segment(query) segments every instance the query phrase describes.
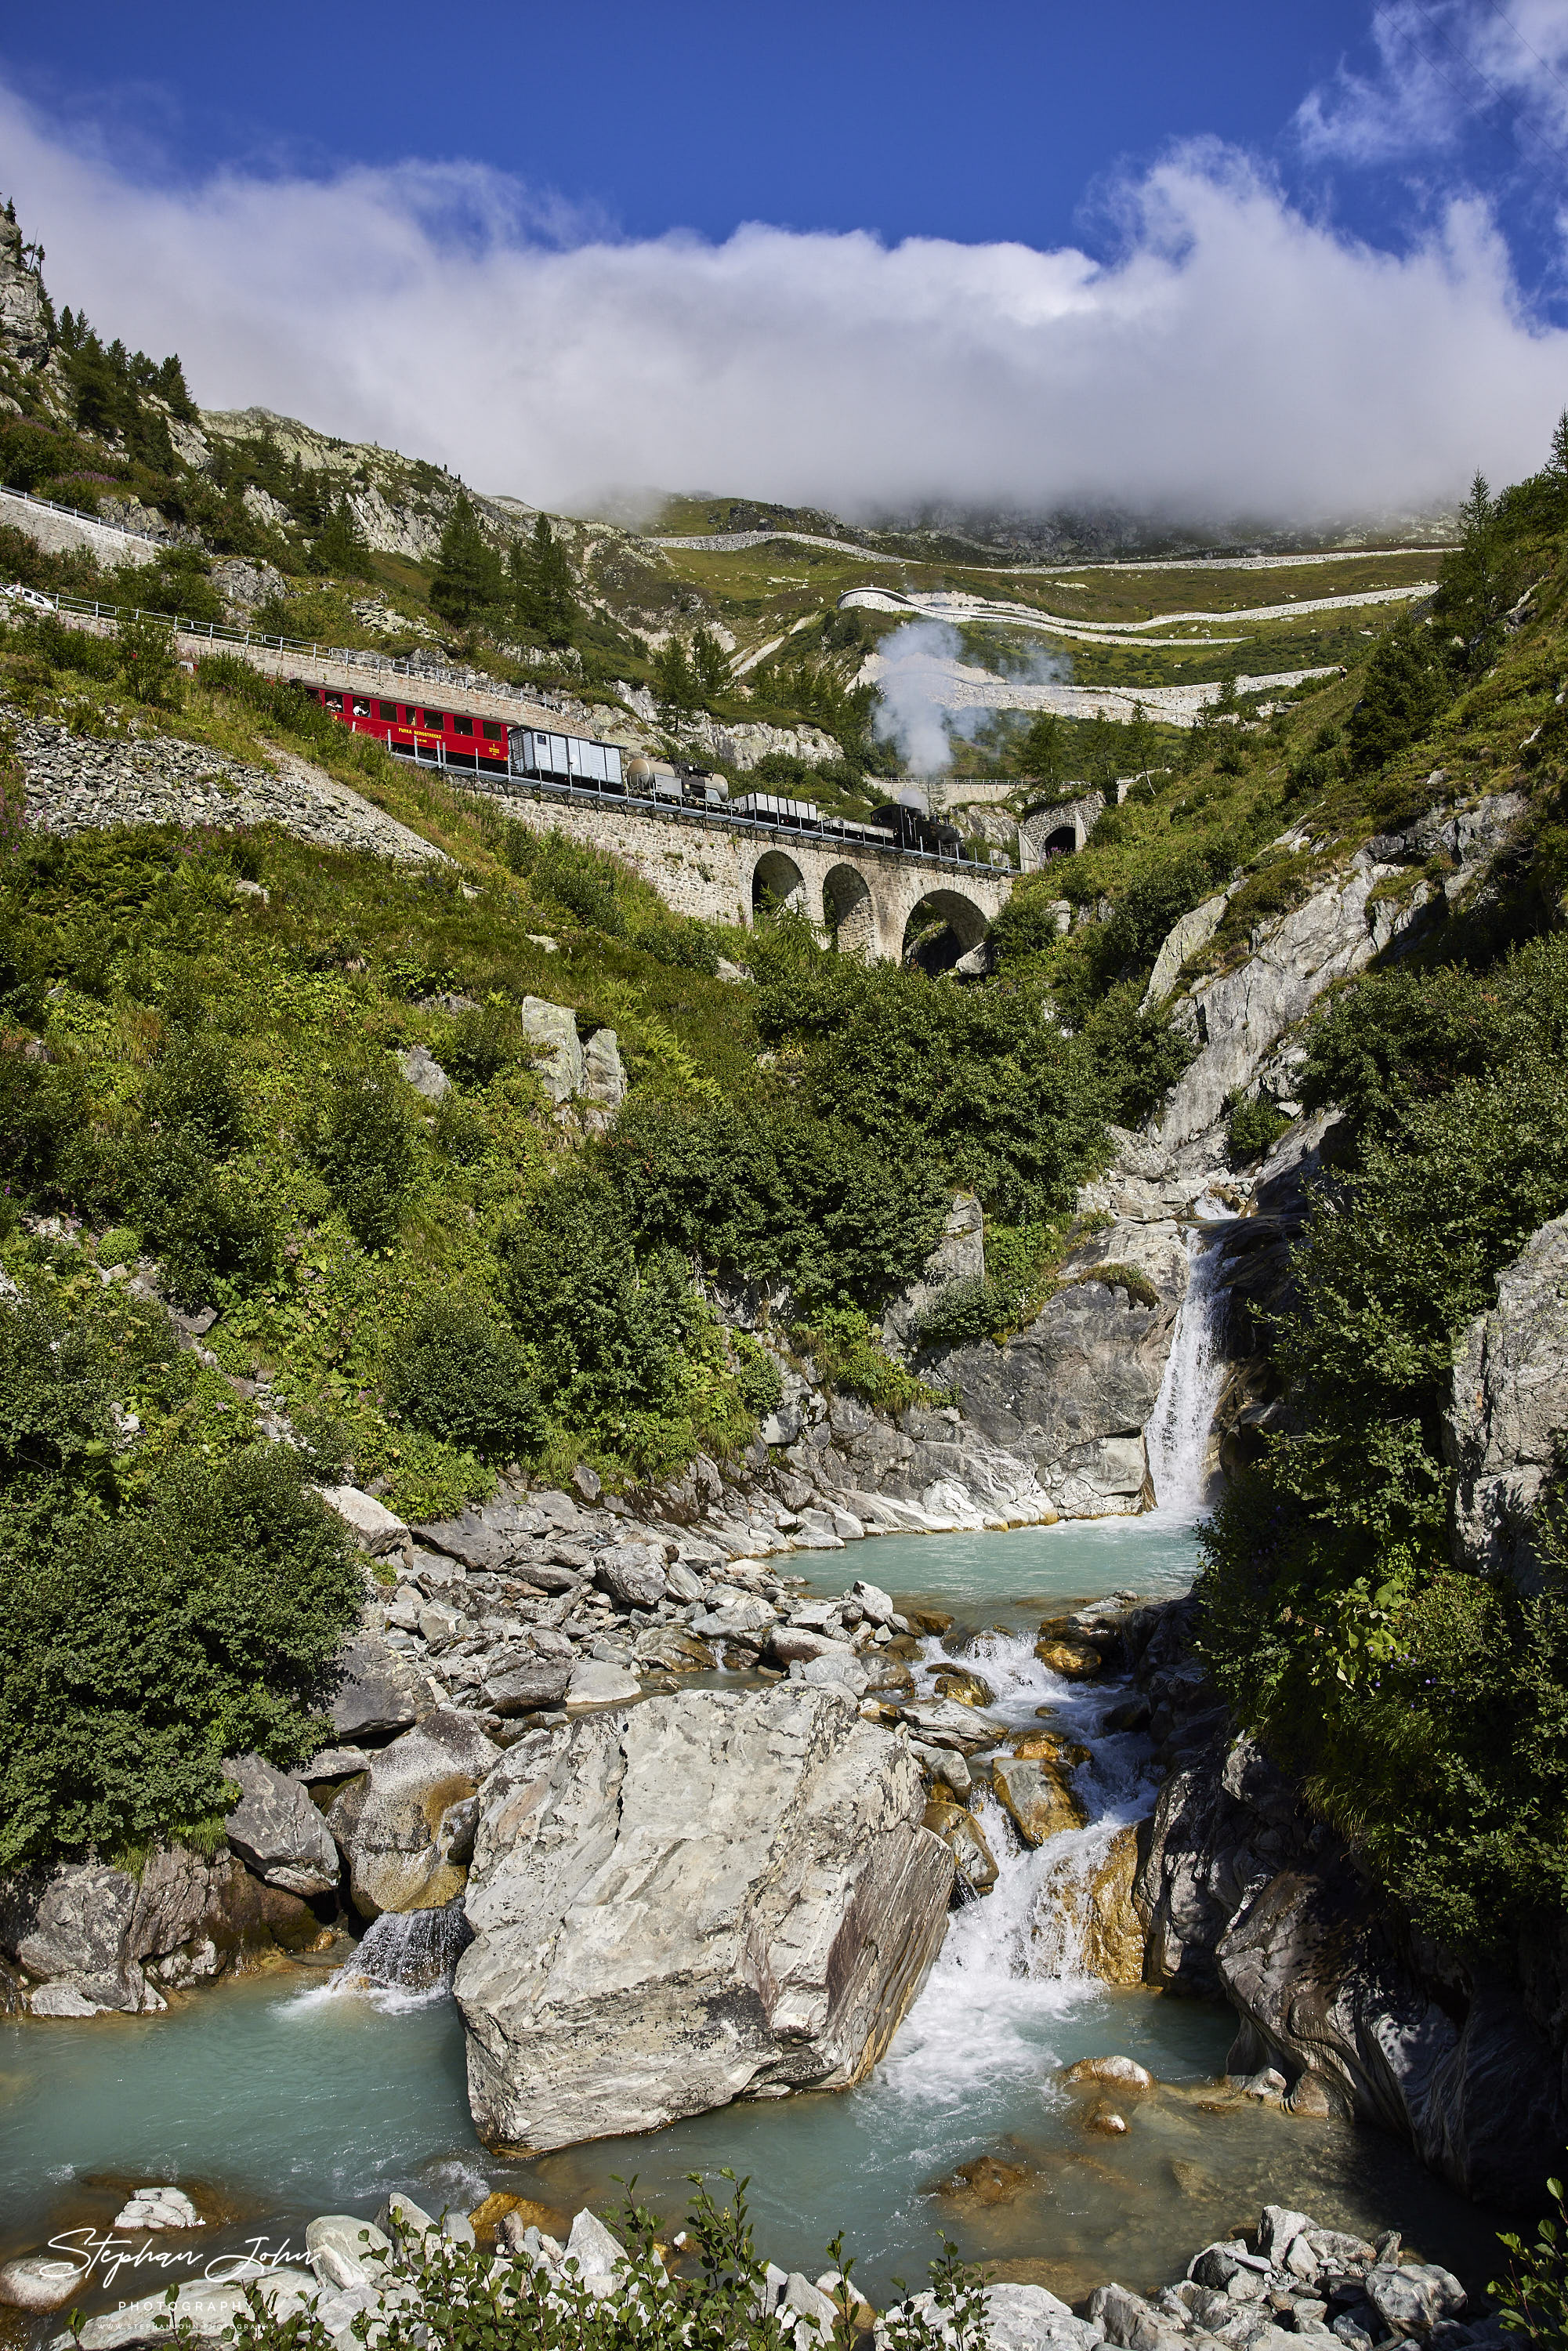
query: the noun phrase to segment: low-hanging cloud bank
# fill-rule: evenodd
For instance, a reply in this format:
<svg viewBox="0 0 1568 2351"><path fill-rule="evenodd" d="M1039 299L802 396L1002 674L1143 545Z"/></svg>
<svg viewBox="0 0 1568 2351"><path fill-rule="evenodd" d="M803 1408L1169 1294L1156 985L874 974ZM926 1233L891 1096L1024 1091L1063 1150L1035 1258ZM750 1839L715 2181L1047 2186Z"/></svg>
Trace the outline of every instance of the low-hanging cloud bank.
<svg viewBox="0 0 1568 2351"><path fill-rule="evenodd" d="M1568 333L1531 325L1518 301L1506 250L1482 207L1456 202L1437 234L1399 256L1373 250L1306 218L1242 158L1214 147L1186 149L1124 192L1125 246L1106 266L1076 251L910 240L890 249L866 233L803 235L750 225L717 246L679 234L637 242L549 240L531 229L523 192L479 166L416 164L318 180L225 176L195 190L147 187L56 137L16 99L0 90L0 152L27 233L46 241L51 289L101 327L154 352L178 348L204 405L267 405L338 433L440 458L480 486L567 509L627 486L715 488L862 513L933 498L1041 508L1109 501L1128 508L1284 522L1425 508L1454 500L1478 465L1500 480L1533 468L1568 393Z"/></svg>

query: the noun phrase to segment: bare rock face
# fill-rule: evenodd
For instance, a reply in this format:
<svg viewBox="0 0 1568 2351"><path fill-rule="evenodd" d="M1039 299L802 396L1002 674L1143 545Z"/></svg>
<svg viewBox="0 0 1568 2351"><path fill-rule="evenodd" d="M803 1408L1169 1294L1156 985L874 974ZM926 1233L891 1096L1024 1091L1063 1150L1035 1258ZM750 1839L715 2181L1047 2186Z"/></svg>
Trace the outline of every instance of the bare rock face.
<svg viewBox="0 0 1568 2351"><path fill-rule="evenodd" d="M476 1937L459 1963L455 1989L467 2025L470 2103L486 2141L537 2152L601 2136L649 2129L765 2088L849 2085L881 2056L941 1943L953 1877L952 1858L922 1824L925 1791L906 1739L864 1721L842 1688L788 1683L758 1691L697 1691L596 1715L520 1740L487 1784L465 1906Z"/></svg>
<svg viewBox="0 0 1568 2351"><path fill-rule="evenodd" d="M353 1903L361 1915L371 1919L382 1913L442 1907L463 1891L465 1871L455 1850L471 1828L463 1808L501 1756L470 1715L455 1708L443 1708L372 1757L367 1771L340 1791L326 1819L348 1858Z"/></svg>
<svg viewBox="0 0 1568 2351"><path fill-rule="evenodd" d="M1568 1217L1540 1228L1517 1260L1499 1274L1497 1307L1473 1320L1457 1348L1450 1402L1444 1424L1444 1454L1458 1474L1451 1533L1456 1565L1476 1574L1509 1573L1530 1590L1541 1581L1531 1530L1537 1501L1552 1469L1557 1436L1568 1426Z"/></svg>
<svg viewBox="0 0 1568 2351"><path fill-rule="evenodd" d="M528 995L522 1002L521 1018L526 1039L536 1054L536 1071L552 1103L559 1106L581 1091L583 1076L583 1054L572 1010Z"/></svg>
<svg viewBox="0 0 1568 2351"><path fill-rule="evenodd" d="M1174 1221L1115 1227L1066 1262L1063 1281L1033 1321L998 1346L988 1340L956 1348L938 1359L932 1379L955 1387L965 1418L990 1442L1029 1463L1039 1484L1065 1516L1135 1513L1151 1496L1144 1432L1155 1406L1189 1270L1185 1243ZM1101 1266L1113 1272L1124 1265L1136 1279L1136 1290L1094 1277Z"/></svg>
<svg viewBox="0 0 1568 2351"><path fill-rule="evenodd" d="M139 1882L125 1872L99 1863L68 1864L20 1872L0 1884L0 1951L36 1980L26 2003L36 2016L86 2017L108 2011L152 2012L165 2005L154 1981L183 1983L216 1975L242 1951L308 1948L322 1931L306 1901L282 1888L261 1883L231 1854L210 1862L186 1847L159 1847L148 1856Z"/></svg>

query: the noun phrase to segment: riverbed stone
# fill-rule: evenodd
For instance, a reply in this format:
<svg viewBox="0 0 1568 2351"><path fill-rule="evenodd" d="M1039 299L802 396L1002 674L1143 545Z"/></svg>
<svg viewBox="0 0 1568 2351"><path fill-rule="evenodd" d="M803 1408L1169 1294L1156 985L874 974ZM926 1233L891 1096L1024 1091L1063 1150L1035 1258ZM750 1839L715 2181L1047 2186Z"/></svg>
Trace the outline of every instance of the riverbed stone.
<svg viewBox="0 0 1568 2351"><path fill-rule="evenodd" d="M1453 2274L1438 2264L1409 2264L1403 2266L1372 2266L1365 2274L1364 2290L1368 2301L1389 2331L1404 2335L1427 2335L1441 2319L1457 2317L1465 2310L1467 2299L1463 2286Z"/></svg>
<svg viewBox="0 0 1568 2351"><path fill-rule="evenodd" d="M1103 1671L1103 1661L1098 1650L1086 1644L1071 1642L1046 1636L1036 1643L1035 1656L1050 1671L1068 1679L1089 1678Z"/></svg>
<svg viewBox="0 0 1568 2351"><path fill-rule="evenodd" d="M1112 2085L1122 2090L1147 2091L1154 2087L1154 2077L1141 2064L1123 2054L1114 2053L1104 2056L1080 2060L1066 2069L1064 2077L1069 2083Z"/></svg>
<svg viewBox="0 0 1568 2351"><path fill-rule="evenodd" d="M253 1753L225 1761L225 1776L240 1786L240 1799L225 1818L225 1827L230 1846L266 1883L307 1898L330 1892L337 1885L341 1869L336 1844L321 1813L300 1782Z"/></svg>
<svg viewBox="0 0 1568 2351"><path fill-rule="evenodd" d="M113 2226L118 2230L158 2231L195 2229L206 2225L189 2197L183 2191L170 2184L153 2184L138 2188L133 2195L116 2217Z"/></svg>
<svg viewBox="0 0 1568 2351"><path fill-rule="evenodd" d="M997 1694L985 1678L971 1669L945 1664L936 1667L933 1675L933 1684L941 1698L964 1706L984 1708L995 1705Z"/></svg>
<svg viewBox="0 0 1568 2351"><path fill-rule="evenodd" d="M921 1825L925 1790L905 1739L862 1719L849 1693L785 1682L762 1690L693 1690L528 1735L488 1782L465 1906L476 1937L458 1965L455 1988L468 2031L470 2105L485 2139L538 2151L605 2135L653 2128L766 2085L841 2087L862 2077L883 2052L941 1943L953 1874L949 1855Z"/></svg>
<svg viewBox="0 0 1568 2351"><path fill-rule="evenodd" d="M78 2263L58 2253L47 2252L18 2257L0 2266L0 2302L15 2309L45 2313L63 2307L78 2293L84 2274Z"/></svg>
<svg viewBox="0 0 1568 2351"><path fill-rule="evenodd" d="M348 1859L352 1899L361 1916L371 1919L384 1912L442 1907L463 1890L465 1869L442 1851L438 1833L452 1809L474 1792L502 1755L470 1713L444 1708L374 1755L367 1772L340 1790L327 1815L328 1825Z"/></svg>
<svg viewBox="0 0 1568 2351"><path fill-rule="evenodd" d="M312 2220L306 2231L307 2253L315 2274L323 2286L339 2290L373 2286L382 2273L382 2262L392 2255L392 2241L371 2223L350 2215L324 2215Z"/></svg>
<svg viewBox="0 0 1568 2351"><path fill-rule="evenodd" d="M506 1652L485 1673L482 1688L486 1704L491 1711L505 1718L560 1704L566 1697L573 1672L572 1659L517 1649Z"/></svg>
<svg viewBox="0 0 1568 2351"><path fill-rule="evenodd" d="M415 1668L375 1633L361 1631L351 1635L339 1651L337 1664L339 1681L327 1708L338 1742L347 1743L389 1736L410 1729L434 1708L434 1701Z"/></svg>
<svg viewBox="0 0 1568 2351"><path fill-rule="evenodd" d="M571 1673L565 1701L569 1709L620 1706L641 1698L643 1688L635 1675L619 1664L604 1659L585 1658L577 1664Z"/></svg>
<svg viewBox="0 0 1568 2351"><path fill-rule="evenodd" d="M897 1710L917 1738L926 1744L955 1749L967 1756L998 1744L1004 1734L1004 1727L975 1708L938 1699L902 1704Z"/></svg>
<svg viewBox="0 0 1568 2351"><path fill-rule="evenodd" d="M998 1756L990 1767L996 1792L1027 1844L1038 1847L1053 1835L1083 1826L1087 1815L1061 1768L1043 1761L1020 1760L1015 1756Z"/></svg>
<svg viewBox="0 0 1568 2351"><path fill-rule="evenodd" d="M924 1825L941 1839L953 1859L960 1886L972 1898L991 1893L1000 1873L980 1823L963 1803L948 1798L946 1792L934 1792L924 1813Z"/></svg>
<svg viewBox="0 0 1568 2351"><path fill-rule="evenodd" d="M622 1608L653 1609L666 1593L666 1576L661 1547L630 1543L610 1549L600 1554L593 1579Z"/></svg>

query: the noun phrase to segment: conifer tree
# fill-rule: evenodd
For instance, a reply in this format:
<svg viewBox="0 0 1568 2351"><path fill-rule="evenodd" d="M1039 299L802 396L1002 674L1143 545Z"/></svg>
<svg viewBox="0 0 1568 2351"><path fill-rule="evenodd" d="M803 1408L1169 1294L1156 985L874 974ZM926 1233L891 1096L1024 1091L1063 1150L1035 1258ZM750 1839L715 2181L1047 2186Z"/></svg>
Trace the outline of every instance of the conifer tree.
<svg viewBox="0 0 1568 2351"><path fill-rule="evenodd" d="M538 515L528 545L514 542L510 561L512 603L519 628L558 647L570 646L580 613L569 560L546 516Z"/></svg>
<svg viewBox="0 0 1568 2351"><path fill-rule="evenodd" d="M467 491L459 489L443 534L429 600L438 614L455 627L466 627L488 607L499 602L503 581L501 559L485 539Z"/></svg>
<svg viewBox="0 0 1568 2351"><path fill-rule="evenodd" d="M372 577L370 552L345 492L330 510L312 550L318 565L329 576L367 580Z"/></svg>
<svg viewBox="0 0 1568 2351"><path fill-rule="evenodd" d="M666 724L676 727L699 708L702 697L700 682L685 643L673 635L657 655L654 665L653 692L661 715Z"/></svg>
<svg viewBox="0 0 1568 2351"><path fill-rule="evenodd" d="M1049 790L1057 789L1066 779L1068 758L1065 731L1061 719L1051 712L1042 712L1034 719L1023 737L1017 754L1018 769L1023 777L1039 782Z"/></svg>
<svg viewBox="0 0 1568 2351"><path fill-rule="evenodd" d="M702 625L693 634L690 652L691 662L697 684L705 696L709 698L725 693L730 682L728 659L712 631Z"/></svg>

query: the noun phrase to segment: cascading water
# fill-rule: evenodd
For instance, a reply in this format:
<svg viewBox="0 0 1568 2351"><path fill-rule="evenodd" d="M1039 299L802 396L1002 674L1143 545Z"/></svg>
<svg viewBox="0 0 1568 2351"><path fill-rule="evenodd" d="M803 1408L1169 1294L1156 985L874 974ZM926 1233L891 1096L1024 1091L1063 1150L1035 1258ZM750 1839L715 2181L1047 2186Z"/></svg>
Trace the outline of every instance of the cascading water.
<svg viewBox="0 0 1568 2351"><path fill-rule="evenodd" d="M1062 1681L1037 1659L1030 1638L996 1631L980 1635L965 1655L997 1692L993 1714L1015 1730L1040 1729L1037 1715L1049 1708L1051 1729L1092 1750L1073 1783L1089 1818L1084 1828L1056 1834L1036 1851L1024 1847L998 1802L988 1792L976 1811L999 1870L992 1893L955 1913L931 1976L885 2065L890 2084L907 2083L925 2103L949 2091L954 2103L970 2102L981 2079L1001 2085L1019 2074L1037 2077L1058 2022L1104 1990L1084 1969L1083 1942L1090 1914L1089 1891L1118 1833L1150 1811L1153 1794L1146 1742L1134 1735L1106 1733L1102 1721L1122 1690L1097 1691ZM950 1663L931 1644L930 1664Z"/></svg>
<svg viewBox="0 0 1568 2351"><path fill-rule="evenodd" d="M1207 1458L1209 1434L1226 1371L1220 1343L1222 1285L1221 1247L1195 1228L1188 1239L1189 1275L1187 1290L1178 1313L1162 1383L1145 1434L1147 1455L1158 1508L1167 1515L1190 1519L1198 1515L1207 1500L1210 1479Z"/></svg>
<svg viewBox="0 0 1568 2351"><path fill-rule="evenodd" d="M424 1994L447 1991L458 1959L472 1938L462 1895L443 1907L380 1915L367 1929L352 1958L335 1971L325 1990L329 1994L344 1991Z"/></svg>

